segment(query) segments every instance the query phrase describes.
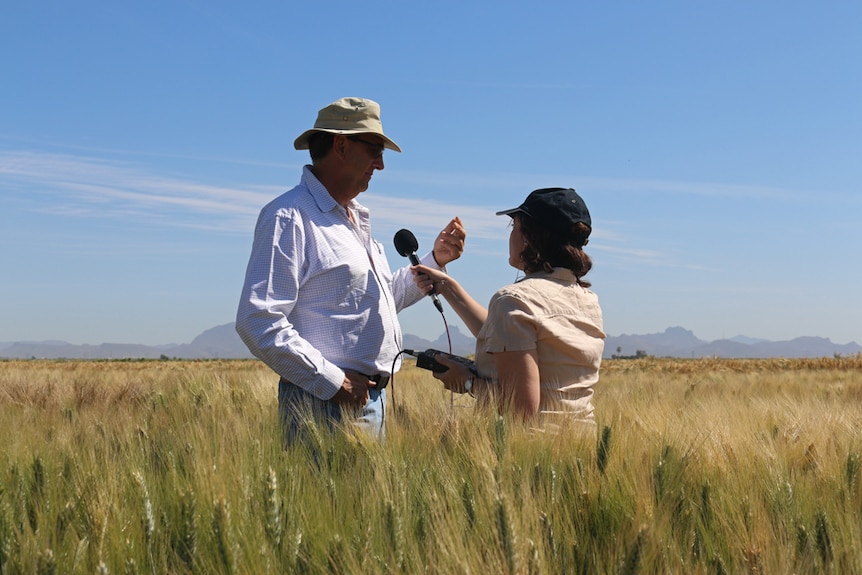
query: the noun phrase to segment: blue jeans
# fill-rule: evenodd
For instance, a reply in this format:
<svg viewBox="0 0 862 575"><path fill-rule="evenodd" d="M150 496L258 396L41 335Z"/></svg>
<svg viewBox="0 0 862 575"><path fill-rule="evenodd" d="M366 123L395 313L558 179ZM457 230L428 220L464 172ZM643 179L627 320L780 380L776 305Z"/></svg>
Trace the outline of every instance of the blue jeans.
<svg viewBox="0 0 862 575"><path fill-rule="evenodd" d="M278 395L279 413L285 442L289 445L299 440L311 439L309 426L315 426L319 429L333 431L340 425L347 424L382 440L385 433L384 411L385 407L386 389L378 390L373 387L369 388L369 401L361 408L352 409L343 407L331 401L322 400L283 379L279 383Z"/></svg>

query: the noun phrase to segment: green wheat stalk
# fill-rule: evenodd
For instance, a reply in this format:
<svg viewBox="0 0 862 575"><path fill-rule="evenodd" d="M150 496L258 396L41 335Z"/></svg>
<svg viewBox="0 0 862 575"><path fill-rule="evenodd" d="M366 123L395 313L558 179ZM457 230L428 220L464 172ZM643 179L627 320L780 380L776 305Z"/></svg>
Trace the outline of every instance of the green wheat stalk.
<svg viewBox="0 0 862 575"><path fill-rule="evenodd" d="M52 550L48 548L39 553L37 564L37 575L55 575L57 572L57 563Z"/></svg>
<svg viewBox="0 0 862 575"><path fill-rule="evenodd" d="M476 521L476 506L475 493L472 485L469 481L465 481L462 485L461 494L462 503L463 503L468 522L469 529L472 530L474 528Z"/></svg>
<svg viewBox="0 0 862 575"><path fill-rule="evenodd" d="M212 530L214 535L219 558L223 567L230 573L236 572L235 557L232 540L230 532L230 514L229 505L223 496L215 503L212 521Z"/></svg>
<svg viewBox="0 0 862 575"><path fill-rule="evenodd" d="M39 510L43 510L47 515L50 511L45 496L47 480L44 463L41 456L37 455L33 460L32 465L32 482L28 508L30 524L34 532L38 527Z"/></svg>
<svg viewBox="0 0 862 575"><path fill-rule="evenodd" d="M828 519L824 511L819 511L815 521L815 538L819 554L824 564L830 563L833 557L833 550Z"/></svg>
<svg viewBox="0 0 862 575"><path fill-rule="evenodd" d="M646 537L647 528L642 526L633 544L627 554L624 563L620 572L623 575L637 575L640 571L641 563Z"/></svg>
<svg viewBox="0 0 862 575"><path fill-rule="evenodd" d="M197 518L195 497L193 492L189 490L183 494L181 505L181 519L178 554L183 562L190 570L194 570L195 559L197 554L198 534Z"/></svg>
<svg viewBox="0 0 862 575"><path fill-rule="evenodd" d="M541 512L540 517L542 528L550 555L550 556L555 564L558 560L558 554L556 538L555 536L553 527L547 514L543 512Z"/></svg>
<svg viewBox="0 0 862 575"><path fill-rule="evenodd" d="M494 444L496 456L498 461L501 461L506 451L507 439L507 432L505 418L499 415L494 417Z"/></svg>
<svg viewBox="0 0 862 575"><path fill-rule="evenodd" d="M387 501L385 507L384 516L385 526L390 548L395 556L396 563L400 569L404 569L404 562L403 527L401 519L397 513L391 501Z"/></svg>
<svg viewBox="0 0 862 575"><path fill-rule="evenodd" d="M5 572L5 566L10 562L13 546L12 535L12 526L10 525L8 516L9 511L5 501L0 496L0 572ZM2 490L0 490L0 495L2 495Z"/></svg>
<svg viewBox="0 0 862 575"><path fill-rule="evenodd" d="M272 467L269 467L264 488L265 488L265 532L271 544L277 549L281 548L283 533L283 528L281 520L281 510L282 506L278 493L278 481L277 476Z"/></svg>
<svg viewBox="0 0 862 575"><path fill-rule="evenodd" d="M538 575L542 573L540 557L538 549L532 539L527 539L528 551L528 562L527 573L531 575Z"/></svg>
<svg viewBox="0 0 862 575"><path fill-rule="evenodd" d="M600 473L604 474L608 462L608 458L610 454L611 432L610 426L604 426L597 447L597 467Z"/></svg>
<svg viewBox="0 0 862 575"><path fill-rule="evenodd" d="M303 553L304 549L303 531L297 530L291 542L290 557L292 566L294 566L297 573L303 573L308 571L307 558Z"/></svg>
<svg viewBox="0 0 862 575"><path fill-rule="evenodd" d="M860 472L860 466L862 466L862 462L858 453L856 452L850 452L848 455L845 466L845 473L848 490L849 492L853 492L855 490L858 483Z"/></svg>
<svg viewBox="0 0 862 575"><path fill-rule="evenodd" d="M509 571L509 573L516 573L515 534L504 499L500 496L497 500L496 513L498 537L504 554Z"/></svg>
<svg viewBox="0 0 862 575"><path fill-rule="evenodd" d="M139 487L141 493L144 509L144 514L142 520L142 525L144 529L145 540L148 545L151 543L155 529L155 520L151 501L146 483L141 473L136 470L133 475L135 480Z"/></svg>
<svg viewBox="0 0 862 575"><path fill-rule="evenodd" d="M144 513L142 520L146 544L151 566L155 575L155 564L153 556L153 539L155 531L155 520L152 505L147 486L142 474L136 470L133 475L139 487L143 501Z"/></svg>

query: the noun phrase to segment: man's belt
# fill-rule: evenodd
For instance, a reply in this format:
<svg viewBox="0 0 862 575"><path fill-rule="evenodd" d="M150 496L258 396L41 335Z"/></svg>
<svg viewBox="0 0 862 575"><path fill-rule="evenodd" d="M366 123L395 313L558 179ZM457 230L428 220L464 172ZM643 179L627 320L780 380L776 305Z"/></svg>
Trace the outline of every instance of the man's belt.
<svg viewBox="0 0 862 575"><path fill-rule="evenodd" d="M380 373L379 373L370 376L365 374L361 374L368 378L370 381L375 383L374 389L381 390L387 387L390 380L392 376ZM296 385L288 380L282 377L279 381L289 385Z"/></svg>

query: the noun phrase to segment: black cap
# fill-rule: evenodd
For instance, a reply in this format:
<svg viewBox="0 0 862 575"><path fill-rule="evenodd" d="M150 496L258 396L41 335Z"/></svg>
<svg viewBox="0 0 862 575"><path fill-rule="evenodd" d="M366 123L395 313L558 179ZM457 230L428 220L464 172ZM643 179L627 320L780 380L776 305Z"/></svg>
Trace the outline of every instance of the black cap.
<svg viewBox="0 0 862 575"><path fill-rule="evenodd" d="M591 218L584 200L571 188L546 188L533 190L521 205L515 208L497 212L497 215L511 215L517 212L524 213L538 222L551 228L555 231L568 235L573 225L579 223L584 223L591 228Z"/></svg>

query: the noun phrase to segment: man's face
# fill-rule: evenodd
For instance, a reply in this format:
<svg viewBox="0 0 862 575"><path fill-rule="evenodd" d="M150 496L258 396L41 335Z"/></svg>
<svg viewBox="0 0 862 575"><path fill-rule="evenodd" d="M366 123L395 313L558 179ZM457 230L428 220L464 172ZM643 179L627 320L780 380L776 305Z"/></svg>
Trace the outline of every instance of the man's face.
<svg viewBox="0 0 862 575"><path fill-rule="evenodd" d="M347 137L347 145L345 155L345 159L351 173L358 194L368 189L374 170L384 170L383 151L383 139L373 134L361 134Z"/></svg>

